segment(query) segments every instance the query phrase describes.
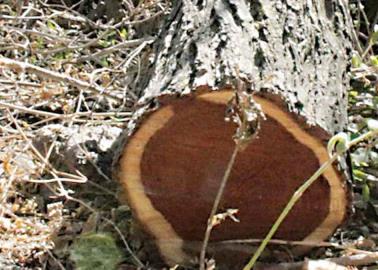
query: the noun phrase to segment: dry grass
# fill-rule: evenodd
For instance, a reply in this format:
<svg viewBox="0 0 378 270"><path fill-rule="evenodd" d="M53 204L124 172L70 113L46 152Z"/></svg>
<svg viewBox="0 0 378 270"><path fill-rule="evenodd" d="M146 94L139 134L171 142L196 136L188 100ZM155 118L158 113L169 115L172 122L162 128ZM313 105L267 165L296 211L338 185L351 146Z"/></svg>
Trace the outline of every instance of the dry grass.
<svg viewBox="0 0 378 270"><path fill-rule="evenodd" d="M169 10L166 1L141 1L137 6L131 1L121 1L119 13L109 18L110 12L89 1L82 0L72 7L64 4L71 1L3 1L0 5L0 163L0 268L15 265L25 268L42 269L68 269L73 267L67 260L69 244L78 234L101 228L118 234L119 241L125 248L126 258L132 251L124 236L128 230L117 227L118 215L128 215L128 210L117 204L116 185L109 182L109 170L105 171L97 165L100 161L98 152L106 152L129 119L138 95L136 88L150 56L150 44L158 33L160 17ZM130 261L134 264L142 264L134 255ZM108 204L99 199L92 199L97 196L107 199ZM105 164L110 165L110 161L106 159ZM88 141L97 141L92 145Z"/></svg>

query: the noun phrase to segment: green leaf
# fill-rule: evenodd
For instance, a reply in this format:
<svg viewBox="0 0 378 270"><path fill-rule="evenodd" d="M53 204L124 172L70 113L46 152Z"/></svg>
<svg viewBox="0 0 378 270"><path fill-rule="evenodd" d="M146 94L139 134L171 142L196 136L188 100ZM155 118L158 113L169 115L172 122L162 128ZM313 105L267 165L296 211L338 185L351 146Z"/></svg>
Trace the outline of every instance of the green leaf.
<svg viewBox="0 0 378 270"><path fill-rule="evenodd" d="M124 28L122 28L119 33L120 37L124 40L126 39L128 34L126 29Z"/></svg>
<svg viewBox="0 0 378 270"><path fill-rule="evenodd" d="M38 60L37 61L37 57L35 55L31 55L29 59L31 64L36 64Z"/></svg>
<svg viewBox="0 0 378 270"><path fill-rule="evenodd" d="M344 153L348 148L349 140L349 135L343 132L340 132L332 137L329 141L327 147L328 152L329 156L332 156L333 152L336 150L337 153L340 154Z"/></svg>
<svg viewBox="0 0 378 270"><path fill-rule="evenodd" d="M361 135L358 133L351 133L350 135L350 139L353 140L359 137Z"/></svg>
<svg viewBox="0 0 378 270"><path fill-rule="evenodd" d="M111 42L110 42L106 40L101 39L101 40L98 41L99 45L103 47L103 48L107 48L107 47L111 46Z"/></svg>
<svg viewBox="0 0 378 270"><path fill-rule="evenodd" d="M378 57L376 56L371 56L370 59L371 66L372 65L376 67L378 66Z"/></svg>
<svg viewBox="0 0 378 270"><path fill-rule="evenodd" d="M52 21L48 20L47 23L47 27L52 30L56 30L56 26Z"/></svg>
<svg viewBox="0 0 378 270"><path fill-rule="evenodd" d="M117 266L122 260L122 255L120 251L116 245L115 240L109 234L101 233L91 233L79 237L74 243L70 252L70 259L75 262L77 270L115 270Z"/></svg>
<svg viewBox="0 0 378 270"><path fill-rule="evenodd" d="M362 187L362 197L365 202L368 202L370 199L370 188L368 184L366 182Z"/></svg>
<svg viewBox="0 0 378 270"><path fill-rule="evenodd" d="M36 40L36 45L38 46L35 46L39 49L43 49L45 46L44 39L41 37L37 37Z"/></svg>
<svg viewBox="0 0 378 270"><path fill-rule="evenodd" d="M362 62L362 61L359 55L357 54L353 54L351 62L352 62L352 67L357 68L361 66Z"/></svg>
<svg viewBox="0 0 378 270"><path fill-rule="evenodd" d="M56 53L54 57L55 60L64 60L65 59L65 55L64 52L58 52L60 53Z"/></svg>
<svg viewBox="0 0 378 270"><path fill-rule="evenodd" d="M355 90L351 90L350 92L349 90L349 95L353 97L357 97L359 93L357 93L359 92Z"/></svg>
<svg viewBox="0 0 378 270"><path fill-rule="evenodd" d="M103 58L100 60L100 64L104 67L109 67L109 63L107 59L108 58Z"/></svg>
<svg viewBox="0 0 378 270"><path fill-rule="evenodd" d="M373 104L374 106L378 105L378 96L374 96L373 99Z"/></svg>
<svg viewBox="0 0 378 270"><path fill-rule="evenodd" d="M371 44L373 44L377 43L378 39L378 31L376 31L372 33L371 36L370 40Z"/></svg>
<svg viewBox="0 0 378 270"><path fill-rule="evenodd" d="M353 169L353 176L357 179L355 180L361 181L365 180L367 178L367 174L362 171L357 169Z"/></svg>

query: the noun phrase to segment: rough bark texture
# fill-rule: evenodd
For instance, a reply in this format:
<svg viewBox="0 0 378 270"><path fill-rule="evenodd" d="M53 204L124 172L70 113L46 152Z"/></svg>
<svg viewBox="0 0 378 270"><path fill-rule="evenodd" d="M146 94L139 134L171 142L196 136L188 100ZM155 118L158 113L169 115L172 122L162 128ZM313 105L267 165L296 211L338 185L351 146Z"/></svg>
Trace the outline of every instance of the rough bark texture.
<svg viewBox="0 0 378 270"><path fill-rule="evenodd" d="M290 107L304 115L310 122L318 124L331 133L342 130L346 125L346 97L348 54L351 49L350 33L348 29L349 19L348 11L343 0L307 1L303 0L277 1L266 0L254 1L225 0L189 1L175 1L170 17L155 46L156 54L151 74L145 77L142 87L141 102L164 93L188 93L201 86L208 86L213 89L221 88L225 85L233 82L237 75L235 70L238 68L242 74L254 81L257 89L268 88L284 97Z"/></svg>

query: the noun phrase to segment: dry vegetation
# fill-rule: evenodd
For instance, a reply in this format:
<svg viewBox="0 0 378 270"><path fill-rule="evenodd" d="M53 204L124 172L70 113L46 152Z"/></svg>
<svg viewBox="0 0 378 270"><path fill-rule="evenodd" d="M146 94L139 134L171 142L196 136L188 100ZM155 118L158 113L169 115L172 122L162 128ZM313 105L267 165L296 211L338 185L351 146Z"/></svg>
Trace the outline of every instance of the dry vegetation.
<svg viewBox="0 0 378 270"><path fill-rule="evenodd" d="M110 179L111 146L129 119L139 95L136 89L143 73L151 58L151 44L158 34L161 19L169 10L168 1L157 0L133 1L114 1L114 10L91 1L82 0L71 6L67 5L70 1L6 1L0 3L0 195L0 269L74 269L72 258L77 264L85 254L72 254L72 249L81 245L74 239L92 232L107 232L115 238L115 244L107 235L103 235L109 249L119 250L122 258L109 256L126 269L126 265L141 266L146 258L137 239L133 239L129 208L118 204L117 184ZM334 240L340 245L374 251L378 242L378 152L373 140L353 149L353 172L355 176L355 203L358 213L348 228L338 234ZM356 136L366 131L366 119L378 117L378 64L368 40L363 58L356 59L350 101L350 135ZM330 244L324 244L319 254L336 255Z"/></svg>
<svg viewBox="0 0 378 270"><path fill-rule="evenodd" d="M128 120L138 96L135 88L150 57L150 45L158 32L160 19L168 10L169 6L163 1L142 1L138 4L131 1L121 1L113 6L106 7L83 0L72 6L66 5L71 1L5 1L0 4L0 103L1 110L0 171L0 269L17 265L24 268L40 269L72 269L72 263L66 261L70 255L69 248L73 240L80 234L96 231L107 231L114 234L123 252L124 261L136 265L141 263L136 259L128 259L131 250L124 237L129 229L127 220L117 228L117 223L129 216L128 208L118 205L115 184L109 179L111 158L105 154ZM109 8L120 9L120 14Z"/></svg>

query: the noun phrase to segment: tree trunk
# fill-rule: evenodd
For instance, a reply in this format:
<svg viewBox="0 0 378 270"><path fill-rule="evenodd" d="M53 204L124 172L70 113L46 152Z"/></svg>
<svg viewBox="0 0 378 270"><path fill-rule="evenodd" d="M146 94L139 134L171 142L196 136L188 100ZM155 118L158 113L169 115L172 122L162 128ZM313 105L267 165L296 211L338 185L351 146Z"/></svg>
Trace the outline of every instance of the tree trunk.
<svg viewBox="0 0 378 270"><path fill-rule="evenodd" d="M229 209L238 209L239 223L228 218L213 229L208 255L219 259L241 254L248 255L253 251L249 246L232 243L236 239L263 238L293 193L328 157L324 143L330 135L345 129L347 122L347 92L348 84L347 69L352 37L349 13L343 0L307 1L303 0L287 1L257 1L221 0L197 1L183 0L174 2L172 10L155 44L153 64L140 84L140 105L123 136L127 144L119 148L122 156L117 168L117 174L127 194L128 201L137 219L153 238L164 260L170 265L193 263L198 256L210 211L234 145L232 138L237 127L223 120L228 104L241 80L250 82L249 89L256 103L260 104L265 117L257 136L244 151L239 153L218 212L225 212ZM345 220L349 204L343 174L331 167L303 197L276 234L276 238L292 240L321 241L330 236ZM157 101L160 105L156 111L151 112L151 101ZM176 100L173 96L183 96Z"/></svg>
<svg viewBox="0 0 378 270"><path fill-rule="evenodd" d="M220 88L236 79L235 68L255 82L258 88L268 88L284 97L291 109L301 112L312 123L316 123L331 133L344 129L347 121L346 110L347 102L346 91L349 80L347 76L348 55L351 51L351 28L348 10L343 1L286 1L286 4L281 1L177 1L156 44L156 55L151 75L145 77L145 83L142 87L141 101L167 93L188 93L199 87Z"/></svg>

